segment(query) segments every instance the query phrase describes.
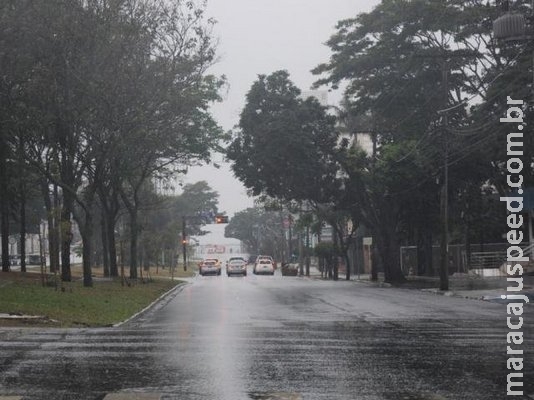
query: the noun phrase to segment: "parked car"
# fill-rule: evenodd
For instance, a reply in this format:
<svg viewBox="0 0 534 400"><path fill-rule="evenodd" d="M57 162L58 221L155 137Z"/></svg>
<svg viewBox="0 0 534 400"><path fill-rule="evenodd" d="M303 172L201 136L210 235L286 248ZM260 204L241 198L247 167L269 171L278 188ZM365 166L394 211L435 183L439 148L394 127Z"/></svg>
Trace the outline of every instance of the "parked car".
<svg viewBox="0 0 534 400"><path fill-rule="evenodd" d="M206 259L201 262L199 266L199 272L202 276L211 274L214 275L221 275L221 267L220 262L216 259Z"/></svg>
<svg viewBox="0 0 534 400"><path fill-rule="evenodd" d="M253 271L254 274L267 274L274 275L275 269L272 261L268 259L264 258L262 258L257 260L254 266Z"/></svg>
<svg viewBox="0 0 534 400"><path fill-rule="evenodd" d="M281 268L282 276L297 276L298 274L298 264L294 263L284 263Z"/></svg>
<svg viewBox="0 0 534 400"><path fill-rule="evenodd" d="M226 269L227 276L236 275L241 275L246 276L247 274L247 264L245 260L241 258L233 258L235 259L230 259L227 264Z"/></svg>

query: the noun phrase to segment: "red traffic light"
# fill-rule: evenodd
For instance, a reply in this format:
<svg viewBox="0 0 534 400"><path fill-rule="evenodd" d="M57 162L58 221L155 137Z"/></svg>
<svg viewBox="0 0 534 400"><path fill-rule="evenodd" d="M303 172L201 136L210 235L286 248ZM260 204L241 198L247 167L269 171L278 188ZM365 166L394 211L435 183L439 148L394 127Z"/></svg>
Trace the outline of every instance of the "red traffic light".
<svg viewBox="0 0 534 400"><path fill-rule="evenodd" d="M215 218L215 223L218 224L228 223L228 216L222 215L216 215Z"/></svg>

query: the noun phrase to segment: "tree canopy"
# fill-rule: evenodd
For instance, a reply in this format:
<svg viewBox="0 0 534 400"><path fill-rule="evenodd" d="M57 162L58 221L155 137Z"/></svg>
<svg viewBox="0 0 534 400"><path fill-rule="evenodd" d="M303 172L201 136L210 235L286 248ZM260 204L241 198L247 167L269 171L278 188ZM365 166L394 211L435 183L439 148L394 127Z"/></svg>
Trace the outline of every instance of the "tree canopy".
<svg viewBox="0 0 534 400"><path fill-rule="evenodd" d="M287 71L277 71L268 76L260 75L247 94L246 104L240 116L239 129L227 151L228 158L233 161L232 168L235 174L256 195L264 194L274 197L299 201L312 198L324 202L330 194L328 189L337 185L335 161L330 151L336 144L338 136L335 126L335 117L328 114L315 98L302 99L300 90L290 81Z"/></svg>
<svg viewBox="0 0 534 400"><path fill-rule="evenodd" d="M130 246L130 276L136 278L138 215L143 190L151 180L168 176L199 160L208 160L222 133L210 113L209 105L220 99L218 92L225 81L206 72L217 56L211 28L215 22L205 16L205 4L186 1L131 0L107 1L54 0L48 1L23 0L3 2L0 6L0 18L2 22L1 57L4 74L0 113L11 116L1 127L2 141L11 151L22 140L24 165L41 176L44 197L54 196L61 209L61 218L62 258L62 279L70 280L71 216L77 220L83 240L85 284L91 285L91 260L95 211L100 204L105 210L108 236L112 238L120 205L128 211L131 237ZM10 156L2 153L2 163Z"/></svg>

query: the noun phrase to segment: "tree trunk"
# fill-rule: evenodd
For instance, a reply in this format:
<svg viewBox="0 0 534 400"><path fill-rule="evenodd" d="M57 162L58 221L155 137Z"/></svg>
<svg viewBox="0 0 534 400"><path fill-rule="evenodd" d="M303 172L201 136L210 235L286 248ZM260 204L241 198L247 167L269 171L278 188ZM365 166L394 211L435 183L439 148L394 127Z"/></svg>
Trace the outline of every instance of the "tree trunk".
<svg viewBox="0 0 534 400"><path fill-rule="evenodd" d="M417 229L417 275L421 276L422 275L433 276L433 271L432 236L432 232L429 226L419 226Z"/></svg>
<svg viewBox="0 0 534 400"><path fill-rule="evenodd" d="M105 277L110 277L110 265L109 258L110 254L108 249L109 243L107 223L107 218L104 211L102 209L100 225L101 229L102 253L103 269L103 273Z"/></svg>
<svg viewBox="0 0 534 400"><path fill-rule="evenodd" d="M371 253L371 281L376 282L378 281L378 266L381 259L378 253L378 248L377 244L374 244L370 246L369 250Z"/></svg>
<svg viewBox="0 0 534 400"><path fill-rule="evenodd" d="M108 246L109 253L110 273L110 277L118 277L119 273L118 274L117 253L116 247L115 226L115 218L109 218L109 216L106 224L108 232L107 238L109 243Z"/></svg>
<svg viewBox="0 0 534 400"><path fill-rule="evenodd" d="M19 174L18 178L19 182L19 193L20 207L19 211L20 223L20 246L21 268L22 273L26 273L26 192L25 177L24 154L24 138L21 133L18 138L18 164Z"/></svg>
<svg viewBox="0 0 534 400"><path fill-rule="evenodd" d="M50 194L48 189L48 185L46 179L40 179L41 193L46 211L47 218L48 238L48 242L50 262L50 272L54 272L58 270L54 269L55 265L52 261L53 260L52 255L53 228L53 224L52 203L50 198ZM39 242L42 243L42 241ZM44 248L43 251L44 254Z"/></svg>
<svg viewBox="0 0 534 400"><path fill-rule="evenodd" d="M104 260L108 259L109 265L109 276L114 277L119 277L117 258L117 253L115 231L116 219L119 209L119 205L116 191L111 189L100 188L99 191L100 202L103 210L102 217L106 232L107 233L102 232L103 239L105 238L107 242L104 246L104 253L106 248L108 253Z"/></svg>
<svg viewBox="0 0 534 400"><path fill-rule="evenodd" d="M85 209L85 220L84 224L83 229L81 229L83 245L83 283L84 287L92 287L92 271L91 267L92 256L93 222L93 217L91 212Z"/></svg>
<svg viewBox="0 0 534 400"><path fill-rule="evenodd" d="M9 247L9 198L7 192L8 185L7 162L7 143L3 140L5 133L0 131L0 201L1 226L0 228L2 255L2 272L10 272Z"/></svg>
<svg viewBox="0 0 534 400"><path fill-rule="evenodd" d="M1 230L2 260L2 272L10 272L9 246L9 236L10 232L9 227L9 207L8 203L7 196L2 196L1 201Z"/></svg>
<svg viewBox="0 0 534 400"><path fill-rule="evenodd" d="M298 236L298 246L299 256L298 260L299 270L299 275L302 276L304 275L304 271L303 246L302 233L299 233Z"/></svg>
<svg viewBox="0 0 534 400"><path fill-rule="evenodd" d="M138 257L137 259L138 247L138 221L137 210L138 209L134 208L130 210L130 279L137 279L137 263Z"/></svg>
<svg viewBox="0 0 534 400"><path fill-rule="evenodd" d="M70 259L70 249L72 241L72 223L71 219L73 207L73 200L71 195L65 191L63 191L63 204L61 212L61 278L63 282L68 282L72 281Z"/></svg>
<svg viewBox="0 0 534 400"><path fill-rule="evenodd" d="M50 272L54 273L59 271L59 233L56 227L57 225L57 212L56 207L58 202L57 185L54 186L54 204L52 204L48 187L48 183L46 179L41 179L41 192L47 213L48 247L50 266Z"/></svg>
<svg viewBox="0 0 534 400"><path fill-rule="evenodd" d="M61 206L60 202L59 189L57 184L53 184L53 198L52 219L52 223L49 229L49 234L52 233L51 239L51 243L49 246L51 268L53 264L53 272L60 272L60 252L61 230Z"/></svg>
<svg viewBox="0 0 534 400"><path fill-rule="evenodd" d="M20 191L21 191L20 196L20 242L21 272L24 273L26 272L26 194L23 179L21 176Z"/></svg>
<svg viewBox="0 0 534 400"><path fill-rule="evenodd" d="M406 281L400 267L399 244L395 230L392 226L393 224L387 224L381 231L382 236L378 242L379 246L379 250L383 261L384 272L385 278L385 282L392 283L401 283Z"/></svg>

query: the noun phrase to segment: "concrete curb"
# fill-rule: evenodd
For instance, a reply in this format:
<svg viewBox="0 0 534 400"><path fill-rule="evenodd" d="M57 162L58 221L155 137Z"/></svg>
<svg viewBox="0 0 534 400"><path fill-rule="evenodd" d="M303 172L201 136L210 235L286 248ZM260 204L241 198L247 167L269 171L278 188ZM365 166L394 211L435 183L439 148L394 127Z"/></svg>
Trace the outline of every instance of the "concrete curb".
<svg viewBox="0 0 534 400"><path fill-rule="evenodd" d="M449 297L454 297L467 298L474 299L478 300L480 298L476 298L467 296L462 296L452 291L441 291L440 289L430 288L426 288L422 289L418 290L425 293L427 293Z"/></svg>
<svg viewBox="0 0 534 400"><path fill-rule="evenodd" d="M112 327L116 328L121 326L135 319L141 315L148 311L156 305L177 292L181 291L186 285L191 284L188 282L182 282L177 285L171 289L161 295L155 300L147 306L138 312L134 314L125 320L118 323L112 325Z"/></svg>

